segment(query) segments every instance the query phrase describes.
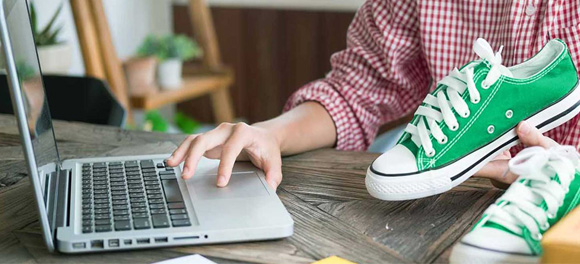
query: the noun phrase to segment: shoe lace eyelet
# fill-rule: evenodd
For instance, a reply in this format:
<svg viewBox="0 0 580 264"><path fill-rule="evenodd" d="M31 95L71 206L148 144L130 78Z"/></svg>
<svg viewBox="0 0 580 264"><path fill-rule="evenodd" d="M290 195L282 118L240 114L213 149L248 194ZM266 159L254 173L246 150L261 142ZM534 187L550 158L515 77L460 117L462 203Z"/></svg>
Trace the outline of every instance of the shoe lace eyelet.
<svg viewBox="0 0 580 264"><path fill-rule="evenodd" d="M532 238L538 241L540 241L542 238L543 237L542 234L538 233L534 233L536 234L532 234Z"/></svg>
<svg viewBox="0 0 580 264"><path fill-rule="evenodd" d="M551 225L547 222L545 222L542 226L541 224L541 229L544 231L548 229L550 226Z"/></svg>
<svg viewBox="0 0 580 264"><path fill-rule="evenodd" d="M484 89L486 89L490 88L491 85L488 85L486 81L484 79L481 83L481 87Z"/></svg>
<svg viewBox="0 0 580 264"><path fill-rule="evenodd" d="M555 215L551 213L547 213L547 217L550 219L554 219L555 217Z"/></svg>
<svg viewBox="0 0 580 264"><path fill-rule="evenodd" d="M451 131L455 131L458 130L459 126L456 124L454 125L449 127L449 128Z"/></svg>
<svg viewBox="0 0 580 264"><path fill-rule="evenodd" d="M468 110L460 115L464 118L465 118L469 117L470 113L470 111Z"/></svg>
<svg viewBox="0 0 580 264"><path fill-rule="evenodd" d="M478 98L476 98L470 101L474 104L478 104L480 101L480 99Z"/></svg>
<svg viewBox="0 0 580 264"><path fill-rule="evenodd" d="M429 157L433 157L435 154L435 150L431 150L430 152L426 152L426 156Z"/></svg>
<svg viewBox="0 0 580 264"><path fill-rule="evenodd" d="M448 142L448 137L446 136L444 137L440 140L438 140L439 145L440 144L444 144Z"/></svg>

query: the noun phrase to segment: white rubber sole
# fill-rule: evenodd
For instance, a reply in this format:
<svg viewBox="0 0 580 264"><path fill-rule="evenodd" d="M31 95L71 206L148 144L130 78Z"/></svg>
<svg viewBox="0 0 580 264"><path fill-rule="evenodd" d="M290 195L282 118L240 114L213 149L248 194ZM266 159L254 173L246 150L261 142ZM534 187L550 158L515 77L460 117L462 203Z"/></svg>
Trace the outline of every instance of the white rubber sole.
<svg viewBox="0 0 580 264"><path fill-rule="evenodd" d="M516 254L512 254L506 253L474 247L463 243L457 243L453 248L449 260L451 264L467 264L465 263L476 264L509 263L539 263L540 258L535 256L531 256Z"/></svg>
<svg viewBox="0 0 580 264"><path fill-rule="evenodd" d="M513 146L517 145L519 142L514 128L494 141L485 146L450 164L438 169L429 170L415 174L400 176L382 176L374 173L369 166L365 181L367 190L372 196L382 200L387 200L391 201L415 199L435 195L445 192L462 183L478 171L486 164L498 155ZM580 111L580 89L577 85L572 92L558 102L548 107L528 118L527 121L530 125L536 126L543 133L552 129L562 124L576 116Z"/></svg>

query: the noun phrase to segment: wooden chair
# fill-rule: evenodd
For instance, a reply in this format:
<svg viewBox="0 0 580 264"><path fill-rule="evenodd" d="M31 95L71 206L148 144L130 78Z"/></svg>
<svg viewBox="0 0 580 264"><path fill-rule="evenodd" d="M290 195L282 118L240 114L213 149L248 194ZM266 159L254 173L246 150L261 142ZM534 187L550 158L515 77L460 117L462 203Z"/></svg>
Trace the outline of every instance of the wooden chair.
<svg viewBox="0 0 580 264"><path fill-rule="evenodd" d="M151 94L134 96L129 95L126 79L123 70L121 61L117 56L113 44L109 26L104 11L102 0L70 0L72 8L87 75L106 80L111 87L112 91L120 102L129 112L133 109L152 110L168 104L181 102L209 94L212 100L212 106L216 122L231 122L234 118L234 113L228 87L233 83L234 77L233 71L223 66L216 36L210 11L204 0L189 0L189 9L195 38L204 51L203 64L199 70L184 72L182 87L174 90L160 91Z"/></svg>

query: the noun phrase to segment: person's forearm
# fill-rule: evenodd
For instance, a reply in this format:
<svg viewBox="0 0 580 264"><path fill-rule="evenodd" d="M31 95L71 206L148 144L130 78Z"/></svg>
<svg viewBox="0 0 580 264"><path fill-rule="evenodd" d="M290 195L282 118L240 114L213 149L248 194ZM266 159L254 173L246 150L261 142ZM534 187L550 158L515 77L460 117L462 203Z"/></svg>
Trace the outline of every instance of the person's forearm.
<svg viewBox="0 0 580 264"><path fill-rule="evenodd" d="M336 128L329 114L323 106L316 102L306 102L293 109L273 119L254 124L255 126L265 128L271 131L275 136L279 144L282 155L290 155L315 149L334 146L336 139Z"/></svg>

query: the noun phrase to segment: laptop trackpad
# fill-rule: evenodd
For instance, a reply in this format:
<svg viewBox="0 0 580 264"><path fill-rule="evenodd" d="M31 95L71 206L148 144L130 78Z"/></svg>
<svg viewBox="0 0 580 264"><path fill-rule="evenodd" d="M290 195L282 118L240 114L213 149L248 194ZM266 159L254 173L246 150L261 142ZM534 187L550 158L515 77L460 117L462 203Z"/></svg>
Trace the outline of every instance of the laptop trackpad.
<svg viewBox="0 0 580 264"><path fill-rule="evenodd" d="M190 180L187 183L189 189L193 188L198 200L200 200L230 199L263 196L268 196L269 193L256 172L238 172L232 174L228 185L223 188L216 187L216 175L207 174L205 175L196 175Z"/></svg>

